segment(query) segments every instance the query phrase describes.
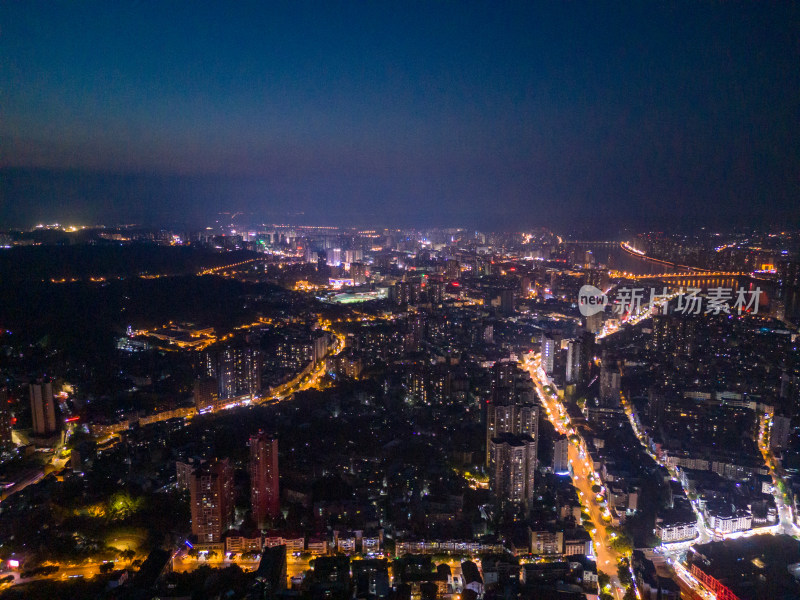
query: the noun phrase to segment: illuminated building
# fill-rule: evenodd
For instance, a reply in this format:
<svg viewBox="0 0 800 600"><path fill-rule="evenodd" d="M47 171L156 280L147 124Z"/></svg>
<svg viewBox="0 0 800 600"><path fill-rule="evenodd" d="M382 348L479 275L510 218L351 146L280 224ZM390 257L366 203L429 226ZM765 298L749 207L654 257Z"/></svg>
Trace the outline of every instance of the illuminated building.
<svg viewBox="0 0 800 600"><path fill-rule="evenodd" d="M493 393L501 389L508 388L513 389L516 382L516 377L517 365L513 361L503 360L495 363L492 368L492 387Z"/></svg>
<svg viewBox="0 0 800 600"><path fill-rule="evenodd" d="M350 265L350 275L355 285L359 285L365 283L367 270L365 264L358 262L352 262Z"/></svg>
<svg viewBox="0 0 800 600"><path fill-rule="evenodd" d="M486 430L487 466L491 461L491 445L492 439L504 434L526 435L538 440L538 425L539 411L538 406L532 403L532 390L520 384L526 379L519 377L521 372L518 368L516 363L508 361L496 362L493 369L492 393L491 400L487 405ZM534 445L534 466L536 459L536 450Z"/></svg>
<svg viewBox="0 0 800 600"><path fill-rule="evenodd" d="M313 348L311 344L306 341L302 341L292 336L288 336L280 340L276 346L274 352L274 359L276 366L285 369L300 370L308 363L313 360Z"/></svg>
<svg viewBox="0 0 800 600"><path fill-rule="evenodd" d="M490 489L501 502L508 502L527 507L533 498L536 463L536 441L531 435L517 435L506 433L490 440L489 447L490 460L489 465Z"/></svg>
<svg viewBox="0 0 800 600"><path fill-rule="evenodd" d="M312 339L313 362L316 364L323 360L327 353L330 342L330 335L326 332L318 332Z"/></svg>
<svg viewBox="0 0 800 600"><path fill-rule="evenodd" d="M233 471L227 459L202 464L193 471L189 480L192 531L200 543L221 542L223 533L232 525L234 502Z"/></svg>
<svg viewBox="0 0 800 600"><path fill-rule="evenodd" d="M37 436L47 436L56 432L55 405L52 388L52 383L48 381L43 382L41 380L37 383L30 384L30 392L31 410L33 422L33 433Z"/></svg>
<svg viewBox="0 0 800 600"><path fill-rule="evenodd" d="M448 260L445 264L445 275L449 280L453 281L459 279L461 274L460 265L457 260Z"/></svg>
<svg viewBox="0 0 800 600"><path fill-rule="evenodd" d="M253 396L261 391L261 381L262 359L261 352L256 348L245 346L234 346L215 351L209 351L206 355L206 367L207 375L217 379L220 400L245 396Z"/></svg>
<svg viewBox="0 0 800 600"><path fill-rule="evenodd" d="M698 533L696 520L683 520L685 521L671 522L667 523L663 522L657 522L654 532L657 537L664 543L691 540L697 537Z"/></svg>
<svg viewBox="0 0 800 600"><path fill-rule="evenodd" d="M555 337L549 334L543 334L541 341L541 362L542 368L548 377L552 377L555 369L556 354L558 350L559 346L558 342Z"/></svg>
<svg viewBox="0 0 800 600"><path fill-rule="evenodd" d="M595 335L588 331L583 331L577 338L568 342L566 353L565 378L565 383L570 384L583 384L587 383L590 377L590 371L594 353L595 343Z"/></svg>
<svg viewBox="0 0 800 600"><path fill-rule="evenodd" d="M619 371L603 367L600 374L600 396L602 400L610 401L614 407L619 401L621 378Z"/></svg>
<svg viewBox="0 0 800 600"><path fill-rule="evenodd" d="M390 594L388 561L384 559L366 559L352 561L353 577L354 581L356 596L361 597L371 596L380 599L388 598Z"/></svg>
<svg viewBox="0 0 800 600"><path fill-rule="evenodd" d="M588 331L594 334L600 333L602 331L605 314L604 312L599 312L589 316L584 317L584 328Z"/></svg>
<svg viewBox="0 0 800 600"><path fill-rule="evenodd" d="M529 435L535 439L538 435L538 407L531 404L523 404L493 403L487 404L487 464L491 462L491 455L490 448L492 439L506 433L513 434ZM534 461L536 456L534 447Z"/></svg>
<svg viewBox="0 0 800 600"><path fill-rule="evenodd" d="M437 281L429 281L426 288L427 289L428 301L433 304L441 304L443 300L444 296L444 291L445 287L444 283Z"/></svg>
<svg viewBox="0 0 800 600"><path fill-rule="evenodd" d="M553 529L536 530L530 529L530 545L532 554L543 555L548 555L553 554L560 555L564 553L564 531Z"/></svg>
<svg viewBox="0 0 800 600"><path fill-rule="evenodd" d="M584 377L584 372L589 365L584 365L582 347L580 341L574 340L569 340L567 348L566 373L566 383L579 383Z"/></svg>
<svg viewBox="0 0 800 600"><path fill-rule="evenodd" d="M341 264L342 260L342 250L338 248L332 248L327 251L327 264L330 266L337 266Z"/></svg>
<svg viewBox="0 0 800 600"><path fill-rule="evenodd" d="M566 435L559 435L554 441L553 469L555 473L569 473L569 456L568 458L569 441Z"/></svg>
<svg viewBox="0 0 800 600"><path fill-rule="evenodd" d="M7 390L3 389L0 389L0 448L7 448L13 446L12 435L12 430L13 418L8 405L8 397Z"/></svg>
<svg viewBox="0 0 800 600"><path fill-rule="evenodd" d="M797 565L800 560L800 552L796 540L786 535L759 535L755 536L696 545L687 554L691 574L719 600L744 600L772 598L800 598L800 583L796 578Z"/></svg>
<svg viewBox="0 0 800 600"><path fill-rule="evenodd" d="M700 334L697 320L681 315L655 315L653 319L652 348L662 354L668 354L674 357L687 356L694 356L698 349L698 341Z"/></svg>
<svg viewBox="0 0 800 600"><path fill-rule="evenodd" d="M351 352L343 352L328 358L327 363L327 369L338 376L343 376L355 379L359 376L363 368L362 360Z"/></svg>
<svg viewBox="0 0 800 600"><path fill-rule="evenodd" d="M251 503L254 518L259 528L264 529L267 525L267 518L275 518L279 513L279 482L278 459L278 441L269 437L263 432L258 433L249 439L250 453Z"/></svg>
<svg viewBox="0 0 800 600"><path fill-rule="evenodd" d="M218 383L216 379L212 377L206 377L195 380L193 389L195 405L199 413L202 412L217 410L220 404L219 399L219 392Z"/></svg>
<svg viewBox="0 0 800 600"><path fill-rule="evenodd" d="M791 419L785 416L779 415L775 415L772 419L772 426L770 434L770 448L774 450L777 449L786 448L789 443L789 437L791 433Z"/></svg>
<svg viewBox="0 0 800 600"><path fill-rule="evenodd" d="M399 306L414 305L418 302L420 293L421 285L419 281L400 281L390 288L389 294L389 298Z"/></svg>
<svg viewBox="0 0 800 600"><path fill-rule="evenodd" d="M190 486L192 474L198 465L199 465L207 461L201 459L189 458L188 461L176 461L176 484L178 489L183 490L188 490Z"/></svg>

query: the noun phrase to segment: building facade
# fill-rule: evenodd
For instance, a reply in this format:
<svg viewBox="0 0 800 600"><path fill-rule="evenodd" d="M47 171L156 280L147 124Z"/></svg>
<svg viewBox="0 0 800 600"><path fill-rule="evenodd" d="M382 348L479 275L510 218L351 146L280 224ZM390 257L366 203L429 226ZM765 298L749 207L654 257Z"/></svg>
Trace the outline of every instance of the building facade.
<svg viewBox="0 0 800 600"><path fill-rule="evenodd" d="M234 504L233 470L228 460L224 459L201 464L192 472L189 483L192 526L192 533L196 536L199 543L214 543L222 541L222 535L232 524Z"/></svg>
<svg viewBox="0 0 800 600"><path fill-rule="evenodd" d="M269 437L263 431L251 436L249 441L250 453L251 504L254 518L259 528L264 529L267 525L267 520L278 516L280 508L279 497L278 440Z"/></svg>
<svg viewBox="0 0 800 600"><path fill-rule="evenodd" d="M57 430L55 412L55 403L52 388L52 383L48 381L38 381L40 382L30 384L30 393L31 409L33 425L33 434L36 436L48 436L54 434Z"/></svg>

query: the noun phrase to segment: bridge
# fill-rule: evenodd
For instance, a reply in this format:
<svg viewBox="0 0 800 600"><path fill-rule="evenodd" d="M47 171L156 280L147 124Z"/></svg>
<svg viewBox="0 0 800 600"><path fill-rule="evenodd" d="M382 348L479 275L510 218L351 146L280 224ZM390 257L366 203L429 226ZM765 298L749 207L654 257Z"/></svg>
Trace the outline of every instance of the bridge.
<svg viewBox="0 0 800 600"><path fill-rule="evenodd" d="M750 279L753 277L748 273L743 273L735 271L716 271L709 273L660 273L653 275L635 275L631 273L622 273L611 271L610 275L633 281L657 281L682 287L691 287L705 289L716 287L733 288L739 285L742 279Z"/></svg>
<svg viewBox="0 0 800 600"><path fill-rule="evenodd" d="M564 240L563 243L565 245L588 246L606 246L615 247L620 245L621 241L593 241L571 240Z"/></svg>

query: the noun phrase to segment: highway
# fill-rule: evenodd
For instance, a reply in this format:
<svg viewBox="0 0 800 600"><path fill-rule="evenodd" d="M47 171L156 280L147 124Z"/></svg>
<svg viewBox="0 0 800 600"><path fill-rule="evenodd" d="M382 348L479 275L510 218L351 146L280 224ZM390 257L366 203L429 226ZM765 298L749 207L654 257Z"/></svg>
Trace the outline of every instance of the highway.
<svg viewBox="0 0 800 600"><path fill-rule="evenodd" d="M531 376L537 393L550 421L558 433L570 436L571 441L568 452L571 469L572 482L577 491L583 508L590 516L594 527L591 534L596 557L598 570L607 573L611 578L613 593L618 600L622 599L624 590L617 574L619 559L623 557L612 548L611 541L616 534L608 530L612 517L607 502L607 493L600 478L594 470L583 439L571 424L569 417L563 405L554 394L545 389L547 379L541 368L540 353L526 357L522 364ZM597 484L602 488L600 494L595 494L591 488Z"/></svg>
<svg viewBox="0 0 800 600"><path fill-rule="evenodd" d="M327 355L318 364L310 373L305 374L301 373L291 380L274 389L269 395L258 400L257 403L270 404L281 402L289 398L294 394L300 391L317 388L320 380L325 374L326 370L326 358L332 356L339 354L344 348L345 342L345 337L340 334L333 333L334 337L334 341L331 349Z"/></svg>

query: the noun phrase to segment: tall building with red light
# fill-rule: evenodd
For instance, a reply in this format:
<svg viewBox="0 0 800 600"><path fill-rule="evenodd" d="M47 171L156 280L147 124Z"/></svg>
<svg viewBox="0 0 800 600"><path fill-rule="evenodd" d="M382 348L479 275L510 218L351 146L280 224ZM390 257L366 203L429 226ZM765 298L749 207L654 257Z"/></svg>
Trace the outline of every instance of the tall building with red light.
<svg viewBox="0 0 800 600"><path fill-rule="evenodd" d="M278 459L278 440L269 437L263 431L251 436L249 441L250 451L251 502L254 519L260 529L266 528L267 518L275 518L279 512L279 482Z"/></svg>

